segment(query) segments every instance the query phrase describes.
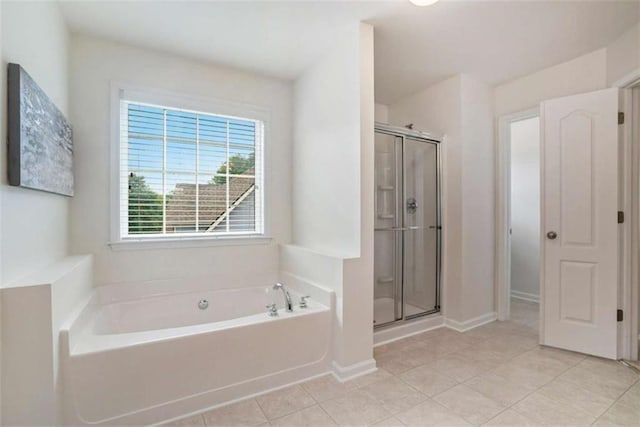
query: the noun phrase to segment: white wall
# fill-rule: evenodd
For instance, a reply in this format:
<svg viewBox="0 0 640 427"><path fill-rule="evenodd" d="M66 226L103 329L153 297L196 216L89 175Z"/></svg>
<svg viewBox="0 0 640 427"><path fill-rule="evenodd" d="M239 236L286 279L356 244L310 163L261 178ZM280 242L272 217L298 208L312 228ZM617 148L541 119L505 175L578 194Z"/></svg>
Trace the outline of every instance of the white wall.
<svg viewBox="0 0 640 427"><path fill-rule="evenodd" d="M531 296L535 297L539 296L540 241L540 219L539 210L531 207L540 206L540 151L539 118L536 117L511 123L510 132L511 174L511 289L513 294L526 297Z"/></svg>
<svg viewBox="0 0 640 427"><path fill-rule="evenodd" d="M0 196L3 208L1 217L2 253L1 284L5 285L64 257L68 249L69 220L68 216L70 199L66 197L22 188L8 186L6 161L2 160L0 168ZM21 64L63 113L68 116L68 47L69 35L57 2L2 2L2 86L6 85L7 63L12 62ZM2 124L6 123L6 94L2 99ZM2 131L0 141L6 141L6 131ZM74 137L74 150L79 142ZM4 147L2 159L7 156Z"/></svg>
<svg viewBox="0 0 640 427"><path fill-rule="evenodd" d="M359 224L360 230L359 257L348 260L345 264L344 302L345 312L345 323L348 327L345 354L341 364L356 364L363 361L372 361L373 335L373 289L374 227L374 159L375 155L374 136L375 111L374 106L374 31L371 25L361 24L358 26L359 80L359 139L355 142L359 145L360 185L360 215Z"/></svg>
<svg viewBox="0 0 640 427"><path fill-rule="evenodd" d="M607 58L606 62L607 76L607 83L610 85L634 71L640 67L640 23L638 23L620 36L619 38L607 46Z"/></svg>
<svg viewBox="0 0 640 427"><path fill-rule="evenodd" d="M318 251L357 257L360 250L360 146L353 141L358 141L360 136L360 97L358 39L354 33L345 36L344 42L330 51L302 74L295 82L294 101L294 135L293 168L293 239L296 244Z"/></svg>
<svg viewBox="0 0 640 427"><path fill-rule="evenodd" d="M71 45L71 118L75 125L76 194L71 205L71 246L73 253L91 253L95 255L96 284L169 279L208 279L212 287L221 288L272 283L277 279L278 261L277 244L290 242L291 202L291 110L292 88L290 83L228 68L199 63L163 53L131 47L81 35L73 35ZM110 81L156 88L183 94L248 104L268 109L270 114L265 144L266 156L265 179L267 231L273 238L272 244L260 245L113 251L108 245L110 234L109 228L110 148Z"/></svg>
<svg viewBox="0 0 640 427"><path fill-rule="evenodd" d="M382 104L378 103L375 103L374 112L375 121L377 122L384 123L388 123L389 121L389 109L387 105Z"/></svg>
<svg viewBox="0 0 640 427"><path fill-rule="evenodd" d="M329 287L336 293L336 317L334 327L334 360L340 374L345 373L340 369L366 362L372 364L373 324L373 139L374 113L373 82L373 27L359 23L345 33L340 43L325 54L296 81L294 93L293 220L293 245L284 250L283 275L299 276L309 282L320 280L319 285ZM324 268L320 265L310 271L300 268L310 259L321 259L327 266L338 265L342 268Z"/></svg>
<svg viewBox="0 0 640 427"><path fill-rule="evenodd" d="M462 112L462 217L463 297L462 301L463 313L458 320L469 320L494 311L495 211L495 180L494 176L495 162L493 123L493 92L491 86L462 74L461 78Z"/></svg>
<svg viewBox="0 0 640 427"><path fill-rule="evenodd" d="M500 116L537 107L541 101L548 99L607 88L607 54L606 49L601 49L574 59L503 84L495 87L495 115Z"/></svg>

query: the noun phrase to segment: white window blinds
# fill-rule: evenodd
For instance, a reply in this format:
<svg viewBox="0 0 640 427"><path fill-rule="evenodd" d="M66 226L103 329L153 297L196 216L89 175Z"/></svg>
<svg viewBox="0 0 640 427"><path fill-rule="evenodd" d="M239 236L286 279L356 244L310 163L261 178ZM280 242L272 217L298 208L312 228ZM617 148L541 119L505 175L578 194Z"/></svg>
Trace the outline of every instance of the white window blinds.
<svg viewBox="0 0 640 427"><path fill-rule="evenodd" d="M120 105L120 237L167 237L246 234L261 234L263 230L262 191L262 167L263 123L257 120L226 116L129 101L122 99Z"/></svg>

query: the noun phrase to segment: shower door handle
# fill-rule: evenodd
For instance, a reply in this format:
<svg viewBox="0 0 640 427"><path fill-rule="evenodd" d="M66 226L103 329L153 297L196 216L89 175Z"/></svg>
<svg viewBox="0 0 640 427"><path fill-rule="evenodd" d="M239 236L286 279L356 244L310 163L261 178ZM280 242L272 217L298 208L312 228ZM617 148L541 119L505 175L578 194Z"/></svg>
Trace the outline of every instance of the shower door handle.
<svg viewBox="0 0 640 427"><path fill-rule="evenodd" d="M415 213L417 210L417 206L418 208L417 202L415 198L408 198L406 204L407 212L411 214Z"/></svg>

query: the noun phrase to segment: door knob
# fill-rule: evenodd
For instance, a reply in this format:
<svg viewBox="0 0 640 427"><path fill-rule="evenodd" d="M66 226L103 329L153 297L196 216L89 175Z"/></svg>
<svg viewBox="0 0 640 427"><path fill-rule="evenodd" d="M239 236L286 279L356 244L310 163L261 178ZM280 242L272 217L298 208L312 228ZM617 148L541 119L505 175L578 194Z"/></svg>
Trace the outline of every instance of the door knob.
<svg viewBox="0 0 640 427"><path fill-rule="evenodd" d="M557 233L553 231L549 231L547 234L547 238L551 240L552 240L556 239L557 235Z"/></svg>

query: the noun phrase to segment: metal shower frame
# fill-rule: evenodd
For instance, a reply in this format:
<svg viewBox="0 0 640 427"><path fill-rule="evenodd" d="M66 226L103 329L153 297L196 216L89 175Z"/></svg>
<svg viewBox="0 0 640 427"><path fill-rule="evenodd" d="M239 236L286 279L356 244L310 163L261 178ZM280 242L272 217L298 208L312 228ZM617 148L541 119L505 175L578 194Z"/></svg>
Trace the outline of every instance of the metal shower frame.
<svg viewBox="0 0 640 427"><path fill-rule="evenodd" d="M405 315L404 308L404 284L402 279L402 293L400 298L402 310L402 315L400 319L378 325L374 325L374 329L384 328L417 318L440 312L441 308L441 289L442 267L442 235L443 231L442 224L442 151L441 144L443 139L441 135L415 130L411 128L390 125L377 122L373 131L393 136L398 138L402 138L402 164L404 168L405 144L407 137L424 143L435 144L436 148L436 214L437 220L436 229L437 233L436 250L436 308L428 311L408 316ZM402 199L406 201L406 177L403 170L402 179ZM402 210L403 225L406 224L406 211ZM402 243L400 250L404 264L404 246ZM394 303L394 313L397 308ZM378 196L376 191L375 196L377 200ZM397 291L397 284L394 293L394 295ZM394 318L398 317L396 312Z"/></svg>

